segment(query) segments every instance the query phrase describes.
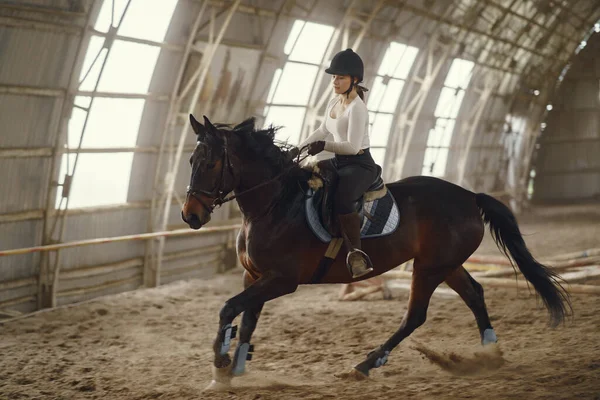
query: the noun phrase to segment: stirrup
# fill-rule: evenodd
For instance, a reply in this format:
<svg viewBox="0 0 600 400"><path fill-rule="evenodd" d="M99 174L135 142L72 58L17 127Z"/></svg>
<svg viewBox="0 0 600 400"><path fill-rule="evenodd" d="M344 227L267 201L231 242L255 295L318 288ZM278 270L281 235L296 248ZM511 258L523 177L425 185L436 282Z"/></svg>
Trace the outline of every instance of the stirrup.
<svg viewBox="0 0 600 400"><path fill-rule="evenodd" d="M368 255L360 249L355 249L347 253L346 264L349 271L353 279L356 279L365 276L373 271L373 266L371 261ZM350 262L350 258L356 255L360 255L366 263L366 268L359 271L355 271Z"/></svg>

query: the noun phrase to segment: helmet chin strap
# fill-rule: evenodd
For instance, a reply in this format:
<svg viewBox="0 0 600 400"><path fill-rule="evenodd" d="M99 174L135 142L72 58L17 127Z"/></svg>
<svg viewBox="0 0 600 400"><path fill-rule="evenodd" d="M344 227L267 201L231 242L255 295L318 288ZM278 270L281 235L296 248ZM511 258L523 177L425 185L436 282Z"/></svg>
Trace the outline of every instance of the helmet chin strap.
<svg viewBox="0 0 600 400"><path fill-rule="evenodd" d="M351 83L349 88L346 92L342 93L345 94L348 99L350 93L353 89L355 85L354 81L354 77L351 76Z"/></svg>

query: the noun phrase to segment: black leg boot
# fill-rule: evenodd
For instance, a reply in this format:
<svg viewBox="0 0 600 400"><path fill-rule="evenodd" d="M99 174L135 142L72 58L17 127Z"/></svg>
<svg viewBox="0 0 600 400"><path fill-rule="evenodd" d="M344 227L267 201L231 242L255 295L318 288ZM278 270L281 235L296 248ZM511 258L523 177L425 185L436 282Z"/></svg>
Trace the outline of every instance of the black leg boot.
<svg viewBox="0 0 600 400"><path fill-rule="evenodd" d="M349 214L338 215L342 232L346 243L351 245L348 249L348 253L346 261L348 267L351 274L354 279L359 278L372 272L373 270L369 257L361 250L360 227L361 223L359 213L354 212Z"/></svg>

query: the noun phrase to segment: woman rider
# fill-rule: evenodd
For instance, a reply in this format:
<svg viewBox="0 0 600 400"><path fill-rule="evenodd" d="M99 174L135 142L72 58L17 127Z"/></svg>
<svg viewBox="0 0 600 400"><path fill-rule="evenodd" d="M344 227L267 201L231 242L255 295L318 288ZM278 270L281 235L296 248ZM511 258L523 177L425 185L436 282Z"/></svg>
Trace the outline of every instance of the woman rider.
<svg viewBox="0 0 600 400"><path fill-rule="evenodd" d="M360 231L361 227L361 220L354 208L354 203L362 197L377 176L377 167L369 151L369 117L368 110L364 102L364 93L367 89L359 85L363 79L364 67L361 58L350 48L336 54L325 72L331 74L334 91L337 95L328 103L324 119L319 128L298 146L301 148L308 144L308 154L315 155L325 150L335 153L335 157L321 162L328 164L324 167L336 169L339 179L338 186L335 194L334 205L342 230L348 238L353 248L349 249L347 259L353 278L359 278L372 271L368 257L361 249ZM324 141L328 134L333 134L334 141Z"/></svg>

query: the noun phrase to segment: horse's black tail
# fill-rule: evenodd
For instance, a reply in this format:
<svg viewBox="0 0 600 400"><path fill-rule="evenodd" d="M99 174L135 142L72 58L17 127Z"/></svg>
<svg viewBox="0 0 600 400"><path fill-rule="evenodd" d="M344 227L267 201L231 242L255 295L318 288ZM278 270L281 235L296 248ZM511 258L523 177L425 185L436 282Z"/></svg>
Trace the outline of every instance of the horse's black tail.
<svg viewBox="0 0 600 400"><path fill-rule="evenodd" d="M524 241L514 215L509 208L496 199L480 192L476 197L476 203L480 210L485 223L489 223L490 232L498 247L509 259L512 265L516 264L523 275L533 286L542 299L550 314L552 327L563 321L571 307L570 298L568 293L561 284L561 279L556 272L538 262L531 254Z"/></svg>

